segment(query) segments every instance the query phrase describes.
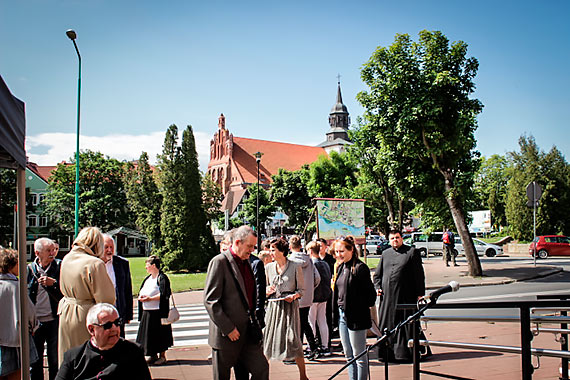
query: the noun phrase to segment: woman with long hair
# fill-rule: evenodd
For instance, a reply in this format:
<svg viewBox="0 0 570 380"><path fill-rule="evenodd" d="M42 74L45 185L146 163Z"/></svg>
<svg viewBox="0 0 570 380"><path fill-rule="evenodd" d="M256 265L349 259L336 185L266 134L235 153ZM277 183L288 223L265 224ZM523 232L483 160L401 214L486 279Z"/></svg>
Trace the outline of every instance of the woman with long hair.
<svg viewBox="0 0 570 380"><path fill-rule="evenodd" d="M140 322L136 342L142 346L145 355L148 356L147 363L155 365L161 365L166 363L166 350L173 345L173 338L171 324L163 325L161 321L162 318L167 318L170 308L169 300L172 293L168 276L161 271L161 261L158 256L152 255L146 259L145 264L146 271L150 274L144 279L140 289L138 300L138 317Z"/></svg>
<svg viewBox="0 0 570 380"><path fill-rule="evenodd" d="M340 263L337 269L337 274L334 286L333 302L334 302L333 312L338 315L340 337L347 362L365 350L367 330L372 326L370 314L370 307L374 305L376 300L376 292L370 276L370 271L367 265L359 259L353 236L339 238L332 244ZM348 371L350 380L366 380L368 376L368 360L367 355L363 355L356 362L349 366Z"/></svg>
<svg viewBox="0 0 570 380"><path fill-rule="evenodd" d="M89 308L98 303L115 303L115 289L106 269L105 264L102 259L104 252L104 240L101 231L96 227L84 227L73 242L72 250L62 260L60 272L60 289L63 295L58 306L58 313L60 317L58 339L58 359L61 366L64 353L71 348L80 345L91 338L86 326L86 318Z"/></svg>
<svg viewBox="0 0 570 380"><path fill-rule="evenodd" d="M300 380L307 380L301 336L301 331L298 299L303 295L304 287L302 269L300 265L288 259L288 242L281 238L270 241L270 251L274 261L266 265L266 270L268 307L265 320L266 324L264 331L264 355L270 359L289 361L294 360L299 370Z"/></svg>

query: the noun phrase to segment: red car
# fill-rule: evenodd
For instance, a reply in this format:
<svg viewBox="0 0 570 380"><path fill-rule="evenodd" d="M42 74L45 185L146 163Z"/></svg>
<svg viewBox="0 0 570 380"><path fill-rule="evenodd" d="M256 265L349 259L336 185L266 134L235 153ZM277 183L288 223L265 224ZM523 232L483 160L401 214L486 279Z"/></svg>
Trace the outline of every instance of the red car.
<svg viewBox="0 0 570 380"><path fill-rule="evenodd" d="M529 253L532 257L534 253L534 247L536 243L536 247L537 257L543 259L547 258L549 256L570 256L570 238L565 236L559 235L545 235L543 236L537 236L529 246Z"/></svg>

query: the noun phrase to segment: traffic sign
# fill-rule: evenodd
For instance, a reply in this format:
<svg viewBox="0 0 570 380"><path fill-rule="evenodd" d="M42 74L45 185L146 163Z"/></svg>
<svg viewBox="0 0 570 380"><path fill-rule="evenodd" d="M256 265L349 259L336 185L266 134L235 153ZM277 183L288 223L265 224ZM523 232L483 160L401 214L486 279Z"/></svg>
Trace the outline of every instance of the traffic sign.
<svg viewBox="0 0 570 380"><path fill-rule="evenodd" d="M540 185L535 181L533 181L527 185L526 189L526 193L529 200L526 205L529 207L537 206L542 194L542 189Z"/></svg>

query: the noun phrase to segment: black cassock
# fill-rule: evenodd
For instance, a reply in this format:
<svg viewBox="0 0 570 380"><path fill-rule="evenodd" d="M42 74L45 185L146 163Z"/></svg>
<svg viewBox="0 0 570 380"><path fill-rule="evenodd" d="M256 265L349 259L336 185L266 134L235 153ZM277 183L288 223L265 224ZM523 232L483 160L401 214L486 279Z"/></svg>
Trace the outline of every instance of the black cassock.
<svg viewBox="0 0 570 380"><path fill-rule="evenodd" d="M374 279L375 288L383 290L379 308L379 327L382 332L386 329L390 330L414 312L413 310L396 310L396 304L416 304L419 297L425 295L425 276L419 251L412 247L403 244L396 250L390 248L384 251L375 272ZM408 340L413 338L412 325L406 325L390 341L394 355L390 351L388 359L395 359L401 361L412 361L412 352L407 345ZM383 347L379 353L383 358Z"/></svg>

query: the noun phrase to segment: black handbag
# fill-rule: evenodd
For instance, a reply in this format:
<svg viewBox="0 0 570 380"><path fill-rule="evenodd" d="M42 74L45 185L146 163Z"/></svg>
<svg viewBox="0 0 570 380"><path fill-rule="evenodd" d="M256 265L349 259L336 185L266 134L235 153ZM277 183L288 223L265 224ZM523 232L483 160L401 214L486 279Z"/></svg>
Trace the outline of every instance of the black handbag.
<svg viewBox="0 0 570 380"><path fill-rule="evenodd" d="M257 344L261 342L263 338L263 334L262 329L256 317L254 312L249 308L249 304L240 290L239 292L240 286L235 276L232 276L241 299L244 306L248 312L248 322L247 326L246 337L249 343L253 344ZM230 262L227 259L227 263L231 273L232 271Z"/></svg>

